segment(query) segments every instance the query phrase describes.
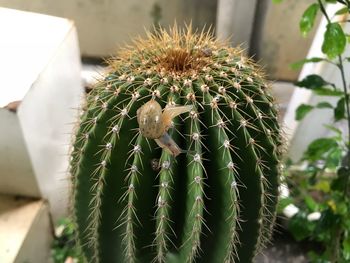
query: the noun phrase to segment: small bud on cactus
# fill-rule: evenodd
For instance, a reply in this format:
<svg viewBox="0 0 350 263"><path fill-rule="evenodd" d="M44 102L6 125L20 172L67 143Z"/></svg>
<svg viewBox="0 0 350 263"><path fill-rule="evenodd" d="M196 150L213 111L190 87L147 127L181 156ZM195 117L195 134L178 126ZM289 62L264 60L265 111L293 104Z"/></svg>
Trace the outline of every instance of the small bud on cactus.
<svg viewBox="0 0 350 263"><path fill-rule="evenodd" d="M210 33L194 34L189 27L184 31L175 27L169 32L161 30L154 34L149 33L147 38L138 40L109 61L110 70L89 94L76 135L72 153L71 170L73 186L73 207L78 236L85 257L88 262L214 262L251 262L254 256L268 240L275 218L277 199L281 138L275 110L260 68L242 55L242 51L215 40Z"/></svg>

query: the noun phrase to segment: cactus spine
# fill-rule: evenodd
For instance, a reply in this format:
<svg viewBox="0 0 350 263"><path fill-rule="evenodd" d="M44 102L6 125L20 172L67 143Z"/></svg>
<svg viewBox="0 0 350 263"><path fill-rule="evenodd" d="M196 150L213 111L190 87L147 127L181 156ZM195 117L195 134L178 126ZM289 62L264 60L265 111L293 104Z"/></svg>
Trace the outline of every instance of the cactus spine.
<svg viewBox="0 0 350 263"><path fill-rule="evenodd" d="M146 39L139 39L109 61L110 71L89 94L73 144L71 167L73 187L73 208L78 230L78 237L87 262L250 262L269 237L275 217L278 184L281 137L274 107L261 71L252 61L244 57L241 50L229 47L213 38L209 33L194 34L189 27L183 31L175 27L168 32L163 29L154 34L149 33ZM167 131L171 138L186 152L175 157L170 151L158 147L153 139L146 138L140 131L136 111L149 100L156 100L163 108L178 105L192 105L191 111L176 117Z"/></svg>

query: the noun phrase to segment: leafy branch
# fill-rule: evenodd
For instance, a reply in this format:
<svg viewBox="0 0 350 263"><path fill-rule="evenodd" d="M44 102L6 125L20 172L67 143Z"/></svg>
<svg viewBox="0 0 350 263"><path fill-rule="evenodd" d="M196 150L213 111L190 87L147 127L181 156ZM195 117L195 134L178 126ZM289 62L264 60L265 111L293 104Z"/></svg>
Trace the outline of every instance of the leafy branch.
<svg viewBox="0 0 350 263"><path fill-rule="evenodd" d="M319 12L324 16L327 22L322 45L322 52L327 56L307 58L291 64L291 68L298 69L307 63L330 63L338 68L341 80L341 88L318 75L312 74L297 82L296 86L308 89L318 96L327 96L338 97L338 102L334 105L325 100L315 105L301 104L296 111L296 120L300 121L310 112L315 109L333 110L334 124L325 126L335 133L334 137L319 138L311 142L303 156L302 161L307 163L307 168L302 172L303 176L299 178L298 188L294 190L294 200L305 200L306 206L291 220L289 228L298 240L308 237L324 244L324 252L321 256L314 253L310 254L312 262L350 262L350 201L349 190L350 178L350 116L348 84L345 75L344 63L350 62L350 58L344 56L345 49L350 36L344 32L341 24L349 20L337 21L330 17L326 10L325 5L339 3L344 5L335 13L335 17L340 15L344 16L350 14L350 0L317 0L306 9L300 20L299 26L301 34L305 36L312 30ZM334 126L338 121L347 121L347 138L343 138L342 131ZM321 211L321 218L311 222L307 219L306 212L314 212ZM327 172L336 170L336 175L328 176ZM316 191L318 198L314 197Z"/></svg>

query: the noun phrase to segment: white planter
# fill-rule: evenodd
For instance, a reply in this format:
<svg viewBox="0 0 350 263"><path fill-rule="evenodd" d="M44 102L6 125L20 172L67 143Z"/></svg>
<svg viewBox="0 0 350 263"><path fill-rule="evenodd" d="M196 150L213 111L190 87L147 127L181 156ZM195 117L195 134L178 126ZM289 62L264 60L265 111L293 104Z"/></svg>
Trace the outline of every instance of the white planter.
<svg viewBox="0 0 350 263"><path fill-rule="evenodd" d="M54 220L66 213L68 197L68 154L73 126L77 118L77 110L83 97L83 90L80 77L80 58L76 30L73 22L66 19L8 9L0 8L0 73L0 126L0 193L41 197L48 199ZM14 101L21 101L15 113L3 107Z"/></svg>

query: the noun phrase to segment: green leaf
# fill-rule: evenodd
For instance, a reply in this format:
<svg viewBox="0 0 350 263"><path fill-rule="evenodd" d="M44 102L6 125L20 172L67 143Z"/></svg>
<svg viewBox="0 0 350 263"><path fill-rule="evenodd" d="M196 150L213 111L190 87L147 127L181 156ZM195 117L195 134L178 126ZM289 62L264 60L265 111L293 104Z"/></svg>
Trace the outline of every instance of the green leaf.
<svg viewBox="0 0 350 263"><path fill-rule="evenodd" d="M333 191L338 191L343 192L346 186L347 181L349 176L350 176L350 172L348 168L344 167L340 167L337 172L337 176L336 178L332 180L331 187Z"/></svg>
<svg viewBox="0 0 350 263"><path fill-rule="evenodd" d="M326 88L322 87L320 88L316 88L312 90L318 95L321 96L342 96L343 94L343 92L335 90L333 90Z"/></svg>
<svg viewBox="0 0 350 263"><path fill-rule="evenodd" d="M325 87L330 85L334 87L334 85L333 84L326 81L320 76L315 74L312 74L305 77L305 78L300 81L294 83L296 86L305 88L313 90L317 95L324 96L342 96L343 92L334 89L330 89Z"/></svg>
<svg viewBox="0 0 350 263"><path fill-rule="evenodd" d="M309 89L314 89L319 88L330 84L326 81L320 76L315 74L312 74L307 76L303 79L302 80L295 83L296 86L303 87Z"/></svg>
<svg viewBox="0 0 350 263"><path fill-rule="evenodd" d="M330 189L330 185L329 181L323 180L319 180L316 184L312 189L313 189L321 191L325 193L329 193Z"/></svg>
<svg viewBox="0 0 350 263"><path fill-rule="evenodd" d="M333 108L333 106L328 102L323 101L323 102L318 103L316 106L316 107L321 109L328 108Z"/></svg>
<svg viewBox="0 0 350 263"><path fill-rule="evenodd" d="M316 16L319 9L319 4L317 3L313 3L315 4L312 4L306 9L301 18L299 25L300 30L303 36L306 36L308 32L309 33L312 28L313 27Z"/></svg>
<svg viewBox="0 0 350 263"><path fill-rule="evenodd" d="M304 64L309 63L315 63L320 62L325 60L324 58L314 57L313 58L305 59L295 62L291 64L290 63L290 68L294 70L300 69Z"/></svg>
<svg viewBox="0 0 350 263"><path fill-rule="evenodd" d="M305 196L304 200L307 207L310 211L315 212L313 211L317 210L317 204L311 196Z"/></svg>
<svg viewBox="0 0 350 263"><path fill-rule="evenodd" d="M336 108L334 110L334 117L336 121L338 121L345 118L345 99L343 96L338 102Z"/></svg>
<svg viewBox="0 0 350 263"><path fill-rule="evenodd" d="M344 7L340 9L334 14L336 15L340 15L348 13L349 9L346 7Z"/></svg>
<svg viewBox="0 0 350 263"><path fill-rule="evenodd" d="M348 214L348 210L349 210L347 205L342 201L344 200L335 200L337 201L336 212L339 215L346 216Z"/></svg>
<svg viewBox="0 0 350 263"><path fill-rule="evenodd" d="M307 215L304 213L300 212L295 215L289 220L288 224L288 228L289 230L292 234L294 238L298 241L302 240L310 236L312 236L311 235L315 228L315 223L313 222L309 222L307 219Z"/></svg>
<svg viewBox="0 0 350 263"><path fill-rule="evenodd" d="M298 121L302 120L306 115L308 113L314 108L313 106L305 104L301 104L296 110L296 115L295 119Z"/></svg>
<svg viewBox="0 0 350 263"><path fill-rule="evenodd" d="M331 59L343 53L346 43L346 37L343 31L341 26L337 23L333 23L328 23L326 31L324 35L324 40L322 46L322 52L326 54Z"/></svg>
<svg viewBox="0 0 350 263"><path fill-rule="evenodd" d="M344 239L342 243L342 250L343 256L345 260L350 260L350 235L349 235L345 238Z"/></svg>
<svg viewBox="0 0 350 263"><path fill-rule="evenodd" d="M311 251L307 252L307 257L309 261L307 262L318 263L329 263L328 259L327 261L327 256L323 255L326 253L324 252L322 253L322 252L310 250ZM322 254L320 254L321 252Z"/></svg>
<svg viewBox="0 0 350 263"><path fill-rule="evenodd" d="M273 3L276 4L280 3L284 0L272 0Z"/></svg>
<svg viewBox="0 0 350 263"><path fill-rule="evenodd" d="M293 198L289 197L284 197L286 198L281 198L278 203L278 207L277 209L279 213L282 213L284 208L288 206L288 205L293 203L294 202Z"/></svg>
<svg viewBox="0 0 350 263"><path fill-rule="evenodd" d="M329 153L326 159L326 161L325 166L330 169L334 169L338 167L341 161L343 154L343 150L339 147L332 149Z"/></svg>
<svg viewBox="0 0 350 263"><path fill-rule="evenodd" d="M341 136L342 135L342 131L339 129L331 125L329 125L325 124L324 127L325 127L331 131L335 132L338 136Z"/></svg>
<svg viewBox="0 0 350 263"><path fill-rule="evenodd" d="M319 138L310 143L305 153L304 154L304 158L309 160L312 161L316 161L321 159L324 155L324 154L337 147L338 147L337 141L333 138Z"/></svg>
<svg viewBox="0 0 350 263"><path fill-rule="evenodd" d="M337 219L336 215L334 213L334 209L335 203L333 199L331 199L327 201L327 205L328 205L327 209L323 210L321 216L320 224L318 225L319 229L325 228L324 229L326 230L331 228L334 227L334 224Z"/></svg>

